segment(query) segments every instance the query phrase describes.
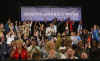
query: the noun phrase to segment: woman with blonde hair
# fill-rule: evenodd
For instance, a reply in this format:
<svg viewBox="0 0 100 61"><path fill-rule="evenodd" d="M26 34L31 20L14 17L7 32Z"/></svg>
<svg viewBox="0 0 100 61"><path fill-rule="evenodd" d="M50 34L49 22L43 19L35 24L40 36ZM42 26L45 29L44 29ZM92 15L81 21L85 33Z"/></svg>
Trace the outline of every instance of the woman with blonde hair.
<svg viewBox="0 0 100 61"><path fill-rule="evenodd" d="M51 49L56 49L56 45L55 45L54 41L48 41L46 45L46 50L49 51Z"/></svg>

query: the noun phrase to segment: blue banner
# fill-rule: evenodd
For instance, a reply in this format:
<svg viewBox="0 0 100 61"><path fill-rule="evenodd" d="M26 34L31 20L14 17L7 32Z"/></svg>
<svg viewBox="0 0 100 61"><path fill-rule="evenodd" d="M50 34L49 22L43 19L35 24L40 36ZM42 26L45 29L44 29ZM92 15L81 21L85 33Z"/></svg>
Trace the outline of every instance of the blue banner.
<svg viewBox="0 0 100 61"><path fill-rule="evenodd" d="M21 7L21 19L22 21L26 20L37 21L44 21L46 19L49 21L53 21L51 20L55 18L55 17L59 20L66 19L70 17L71 20L76 21L80 21L81 19L81 8L79 7L49 7L45 6L43 7Z"/></svg>

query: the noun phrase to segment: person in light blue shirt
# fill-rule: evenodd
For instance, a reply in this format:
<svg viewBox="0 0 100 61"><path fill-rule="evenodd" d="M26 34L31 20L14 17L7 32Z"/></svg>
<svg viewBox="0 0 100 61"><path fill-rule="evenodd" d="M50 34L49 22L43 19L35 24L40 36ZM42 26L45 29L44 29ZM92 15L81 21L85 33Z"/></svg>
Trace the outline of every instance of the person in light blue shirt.
<svg viewBox="0 0 100 61"><path fill-rule="evenodd" d="M73 35L71 35L72 45L76 45L80 42L78 41L81 41L81 39L79 35L79 33L77 36L75 32L70 33Z"/></svg>

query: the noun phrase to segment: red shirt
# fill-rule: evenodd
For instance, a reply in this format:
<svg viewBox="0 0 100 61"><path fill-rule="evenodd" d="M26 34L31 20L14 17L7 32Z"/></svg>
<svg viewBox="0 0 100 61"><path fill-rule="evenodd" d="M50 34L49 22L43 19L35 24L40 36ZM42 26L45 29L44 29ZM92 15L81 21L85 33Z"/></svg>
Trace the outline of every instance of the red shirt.
<svg viewBox="0 0 100 61"><path fill-rule="evenodd" d="M17 59L19 59L20 56L22 60L27 59L28 55L27 57L27 50L23 49L22 48L21 54L18 53L18 49L16 49L15 53L14 53L12 58Z"/></svg>
<svg viewBox="0 0 100 61"><path fill-rule="evenodd" d="M88 38L87 42L90 43L91 41L91 37L88 37Z"/></svg>
<svg viewBox="0 0 100 61"><path fill-rule="evenodd" d="M73 31L73 25L72 27L73 24L74 23L70 22L70 31Z"/></svg>

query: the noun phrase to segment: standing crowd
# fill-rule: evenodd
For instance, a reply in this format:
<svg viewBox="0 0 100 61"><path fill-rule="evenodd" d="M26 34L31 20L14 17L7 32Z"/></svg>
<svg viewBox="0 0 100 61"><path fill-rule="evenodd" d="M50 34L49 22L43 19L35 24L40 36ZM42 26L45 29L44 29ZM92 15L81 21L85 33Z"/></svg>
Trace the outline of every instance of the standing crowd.
<svg viewBox="0 0 100 61"><path fill-rule="evenodd" d="M11 18L8 18L8 20L6 24L0 23L0 59L20 59L25 60L38 59L36 60L45 59L88 59L95 56L92 53L93 51L94 53L97 48L100 48L100 30L99 26L94 24L91 28L88 29L88 27L86 25L85 26L81 20L77 22L74 21L69 18L65 20L61 19L63 20L58 21L57 18L54 18L53 21L50 22L46 21L42 22L30 21L12 21Z"/></svg>

